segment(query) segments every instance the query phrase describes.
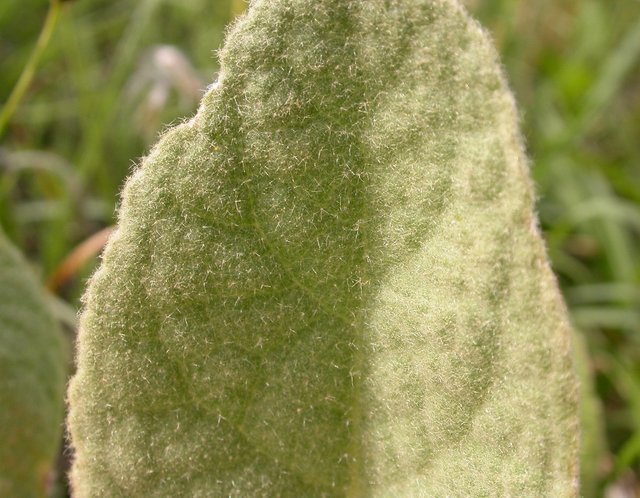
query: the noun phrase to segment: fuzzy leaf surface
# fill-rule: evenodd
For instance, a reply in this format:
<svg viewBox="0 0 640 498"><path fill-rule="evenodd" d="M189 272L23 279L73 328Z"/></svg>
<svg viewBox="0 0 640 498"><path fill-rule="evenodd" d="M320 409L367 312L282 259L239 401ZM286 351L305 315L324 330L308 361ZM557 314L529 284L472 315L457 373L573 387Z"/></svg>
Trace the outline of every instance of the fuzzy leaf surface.
<svg viewBox="0 0 640 498"><path fill-rule="evenodd" d="M118 229L89 288L80 331L78 371L70 390L70 425L76 453L73 475L76 496L390 497L471 496L577 496L577 404L566 312L546 257L533 210L533 195L513 101L489 40L455 0L267 0L255 2L230 32L221 56L221 77L205 96L196 117L166 133L125 187Z"/></svg>

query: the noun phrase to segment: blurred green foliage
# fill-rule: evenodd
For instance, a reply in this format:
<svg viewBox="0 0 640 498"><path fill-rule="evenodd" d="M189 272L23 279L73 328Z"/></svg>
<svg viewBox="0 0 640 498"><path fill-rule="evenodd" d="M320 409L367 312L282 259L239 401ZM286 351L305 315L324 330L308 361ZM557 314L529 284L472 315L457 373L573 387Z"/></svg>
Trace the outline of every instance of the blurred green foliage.
<svg viewBox="0 0 640 498"><path fill-rule="evenodd" d="M600 466L604 483L631 495L640 474L640 129L640 3L636 0L465 0L471 11L492 32L518 101L539 197L539 212L553 263L576 326L585 332L602 405L611 457ZM81 0L66 3L53 36L25 98L0 141L0 222L14 241L36 264L46 280L78 243L113 221L119 190L125 177L167 124L192 115L197 105L198 91L216 78L215 50L222 42L224 26L245 8L243 0ZM32 51L50 3L45 0L5 0L0 3L0 102L5 102ZM94 263L88 265L58 292L75 308Z"/></svg>
<svg viewBox="0 0 640 498"><path fill-rule="evenodd" d="M44 496L53 475L52 464L58 454L63 430L64 398L69 352L68 343L43 297L42 292L18 250L9 243L0 228L0 441L0 497L35 498Z"/></svg>

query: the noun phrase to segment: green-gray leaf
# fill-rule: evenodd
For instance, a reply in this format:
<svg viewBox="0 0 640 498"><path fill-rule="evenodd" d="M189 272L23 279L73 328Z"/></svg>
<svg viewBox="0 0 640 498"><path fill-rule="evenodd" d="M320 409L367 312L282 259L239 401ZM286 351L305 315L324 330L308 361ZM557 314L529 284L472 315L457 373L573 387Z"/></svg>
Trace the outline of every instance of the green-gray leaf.
<svg viewBox="0 0 640 498"><path fill-rule="evenodd" d="M71 434L77 452L72 478L77 496L364 497L501 496L575 496L577 492L577 398L566 311L549 267L533 211L533 197L512 99L487 36L454 0L257 0L230 33L221 54L222 72L194 119L166 133L125 187L119 227L90 286L82 319L77 375L71 385Z"/></svg>
<svg viewBox="0 0 640 498"><path fill-rule="evenodd" d="M44 497L62 435L64 393L68 356L68 345L58 325L47 306L43 289L38 285L27 264L0 229L0 496L20 498Z"/></svg>

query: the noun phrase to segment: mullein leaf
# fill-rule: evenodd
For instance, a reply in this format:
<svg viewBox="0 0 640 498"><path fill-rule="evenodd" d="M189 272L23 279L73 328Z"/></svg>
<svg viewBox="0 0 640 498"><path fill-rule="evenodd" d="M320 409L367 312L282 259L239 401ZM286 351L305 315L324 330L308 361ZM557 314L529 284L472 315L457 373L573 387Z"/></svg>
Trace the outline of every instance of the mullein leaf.
<svg viewBox="0 0 640 498"><path fill-rule="evenodd" d="M533 210L533 197L513 103L491 43L454 0L257 0L230 32L221 55L221 79L208 91L195 118L167 132L126 185L117 230L88 289L81 325L77 374L70 389L70 427L76 454L72 478L77 496L494 496L577 496L577 402L566 311L549 266Z"/></svg>
<svg viewBox="0 0 640 498"><path fill-rule="evenodd" d="M20 498L44 497L51 478L54 463L62 436L64 394L68 356L68 345L48 306L44 291L36 281L23 257L0 230L0 496Z"/></svg>

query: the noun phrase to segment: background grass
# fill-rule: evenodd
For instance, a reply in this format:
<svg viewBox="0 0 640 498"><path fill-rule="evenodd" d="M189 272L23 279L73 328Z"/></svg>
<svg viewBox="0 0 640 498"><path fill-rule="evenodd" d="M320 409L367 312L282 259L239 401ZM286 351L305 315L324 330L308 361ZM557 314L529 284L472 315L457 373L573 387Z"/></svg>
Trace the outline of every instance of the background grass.
<svg viewBox="0 0 640 498"><path fill-rule="evenodd" d="M600 466L603 493L622 497L639 495L640 446L640 0L466 0L468 7L493 34L521 110L523 127L539 197L539 211L554 266L576 326L583 331L589 347L610 453ZM164 127L194 113L202 89L216 78L217 62L214 51L222 42L224 26L245 9L243 0L83 0L65 3L56 29L27 94L0 141L0 222L47 282L77 245L113 222L119 190L129 172ZM0 102L5 102L32 51L50 3L45 0L3 0L0 4ZM59 314L70 326L85 282L97 262L93 257L56 291Z"/></svg>

